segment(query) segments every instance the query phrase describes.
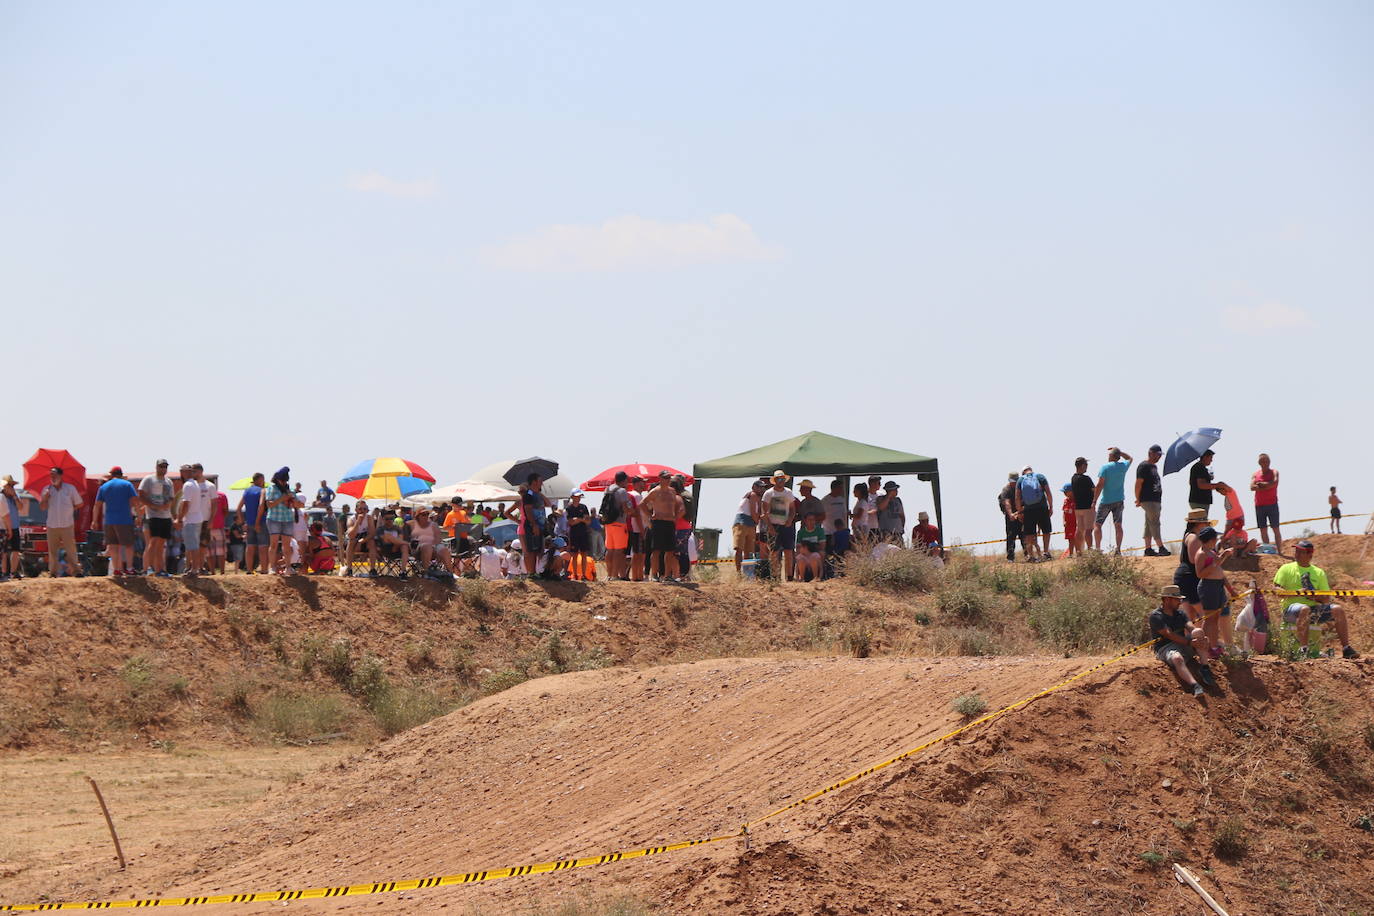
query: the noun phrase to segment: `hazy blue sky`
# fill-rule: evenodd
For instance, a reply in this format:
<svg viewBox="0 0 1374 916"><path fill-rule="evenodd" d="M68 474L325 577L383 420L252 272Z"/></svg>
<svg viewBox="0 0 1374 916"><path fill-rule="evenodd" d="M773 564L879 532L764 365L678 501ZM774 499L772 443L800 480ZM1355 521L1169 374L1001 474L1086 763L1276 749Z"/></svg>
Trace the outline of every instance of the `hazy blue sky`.
<svg viewBox="0 0 1374 916"><path fill-rule="evenodd" d="M1196 425L1225 427L1217 476L1240 481L1265 448L1282 474L1285 516L1324 514L1326 487L1339 484L1351 513L1374 507L1367 414L1374 286L1374 6L1361 2L858 4L464 4L7 2L0 7L0 288L5 307L12 397L0 459L13 473L36 446L69 447L92 468L199 459L229 478L287 463L311 484L375 453L415 458L448 483L503 455L548 454L579 480L609 464L645 459L683 466L815 429L941 458L948 534L968 540L1000 532L993 498L1007 470L1030 462L1061 484L1079 453L1098 463L1111 443L1134 453ZM727 524L739 484L707 484L703 524ZM1175 529L1185 495L1168 479L1165 527ZM915 486L905 496L911 516L928 501Z"/></svg>

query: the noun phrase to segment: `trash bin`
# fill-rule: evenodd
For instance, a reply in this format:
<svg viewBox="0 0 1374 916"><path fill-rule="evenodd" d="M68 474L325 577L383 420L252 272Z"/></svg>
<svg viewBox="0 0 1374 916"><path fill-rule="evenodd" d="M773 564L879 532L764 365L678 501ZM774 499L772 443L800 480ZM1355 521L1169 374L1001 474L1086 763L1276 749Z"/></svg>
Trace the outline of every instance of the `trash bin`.
<svg viewBox="0 0 1374 916"><path fill-rule="evenodd" d="M695 528L695 532L699 539L699 560L714 560L718 558L719 548L719 540L722 532L720 528Z"/></svg>

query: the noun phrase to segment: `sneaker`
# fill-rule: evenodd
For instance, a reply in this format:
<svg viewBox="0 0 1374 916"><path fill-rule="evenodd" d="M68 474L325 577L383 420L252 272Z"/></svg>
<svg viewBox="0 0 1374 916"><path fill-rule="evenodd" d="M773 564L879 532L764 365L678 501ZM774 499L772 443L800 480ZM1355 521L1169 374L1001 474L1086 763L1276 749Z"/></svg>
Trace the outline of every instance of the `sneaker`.
<svg viewBox="0 0 1374 916"><path fill-rule="evenodd" d="M1156 555L1161 557L1168 556L1172 555L1170 551L1165 547L1162 546L1157 549Z"/></svg>
<svg viewBox="0 0 1374 916"><path fill-rule="evenodd" d="M168 579L173 578L172 574L168 572L164 571L159 571L154 574L158 578Z"/></svg>
<svg viewBox="0 0 1374 916"><path fill-rule="evenodd" d="M1199 680L1203 686L1210 687L1216 687L1217 683L1213 674L1207 666L1204 665L1199 667Z"/></svg>
<svg viewBox="0 0 1374 916"><path fill-rule="evenodd" d="M1145 548L1143 552L1143 556L1150 557L1154 557L1159 556L1153 548Z"/></svg>
<svg viewBox="0 0 1374 916"><path fill-rule="evenodd" d="M1342 651L1342 657L1346 659L1356 659L1360 657L1360 653L1351 646L1346 644Z"/></svg>
<svg viewBox="0 0 1374 916"><path fill-rule="evenodd" d="M1118 547L1113 550L1113 556L1117 557L1121 557L1121 549Z"/></svg>
<svg viewBox="0 0 1374 916"><path fill-rule="evenodd" d="M1202 697L1204 694L1204 689L1201 684L1195 683L1191 689L1194 697Z"/></svg>

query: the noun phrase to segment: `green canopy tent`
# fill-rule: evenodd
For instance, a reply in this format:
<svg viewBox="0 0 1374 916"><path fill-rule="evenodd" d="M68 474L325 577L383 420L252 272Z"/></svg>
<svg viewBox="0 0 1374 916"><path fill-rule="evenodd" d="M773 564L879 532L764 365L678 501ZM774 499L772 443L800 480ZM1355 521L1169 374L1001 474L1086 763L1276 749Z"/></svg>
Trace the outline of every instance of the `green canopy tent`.
<svg viewBox="0 0 1374 916"><path fill-rule="evenodd" d="M695 514L703 478L731 479L767 476L780 469L792 476L866 476L876 474L885 476L914 474L931 484L936 521L943 541L942 511L937 459L866 444L815 431L738 454L694 464L693 510ZM846 478L846 495L850 490Z"/></svg>

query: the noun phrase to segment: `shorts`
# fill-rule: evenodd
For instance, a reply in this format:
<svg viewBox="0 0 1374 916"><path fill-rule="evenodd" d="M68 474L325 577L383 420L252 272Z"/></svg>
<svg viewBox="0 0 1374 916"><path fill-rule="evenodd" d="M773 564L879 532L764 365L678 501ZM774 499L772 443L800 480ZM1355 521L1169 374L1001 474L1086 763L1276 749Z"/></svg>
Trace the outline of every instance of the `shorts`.
<svg viewBox="0 0 1374 916"><path fill-rule="evenodd" d="M1211 503L1199 503L1189 502L1189 508L1195 510L1203 510L1210 513L1212 508Z"/></svg>
<svg viewBox="0 0 1374 916"><path fill-rule="evenodd" d="M104 535L107 546L133 547L135 543L135 532L132 524L122 524L114 525L106 524L104 528Z"/></svg>
<svg viewBox="0 0 1374 916"><path fill-rule="evenodd" d="M676 535L674 521L652 520L649 541L650 549L654 551L671 552L676 552Z"/></svg>
<svg viewBox="0 0 1374 916"><path fill-rule="evenodd" d="M265 521L265 526L267 534L271 537L283 537L292 538L294 530L294 521L274 521L269 519Z"/></svg>
<svg viewBox="0 0 1374 916"><path fill-rule="evenodd" d="M1037 503L1023 506L1023 537L1033 537L1037 531L1048 536L1052 530L1052 526L1049 503L1045 502Z"/></svg>
<svg viewBox="0 0 1374 916"><path fill-rule="evenodd" d="M756 548L756 530L752 523L748 524L736 524L732 526L732 544L734 549L747 553L753 552Z"/></svg>
<svg viewBox="0 0 1374 916"><path fill-rule="evenodd" d="M574 552L583 553L590 553L590 532L587 525L577 525L570 527L568 539L571 547Z"/></svg>
<svg viewBox="0 0 1374 916"><path fill-rule="evenodd" d="M624 523L609 523L604 526L605 546L607 550L620 551L628 548L628 526Z"/></svg>
<svg viewBox="0 0 1374 916"><path fill-rule="evenodd" d="M165 540L170 540L172 535L172 523L170 518L148 517L146 520L146 526L149 538L155 538Z"/></svg>
<svg viewBox="0 0 1374 916"><path fill-rule="evenodd" d="M1185 602L1196 605L1200 603L1198 586L1200 581L1194 572L1184 567L1178 567L1175 572L1173 579L1173 583L1180 588Z"/></svg>
<svg viewBox="0 0 1374 916"><path fill-rule="evenodd" d="M1114 502L1099 504L1095 519L1096 524L1101 525L1105 520L1109 514L1112 515L1114 524L1118 525L1122 523L1124 504L1123 500Z"/></svg>
<svg viewBox="0 0 1374 916"><path fill-rule="evenodd" d="M1084 510L1074 510L1074 524L1078 530L1082 531L1085 537L1091 537L1095 519L1093 509L1089 508Z"/></svg>
<svg viewBox="0 0 1374 916"><path fill-rule="evenodd" d="M684 556L689 554L689 544L692 534L692 529L675 529L675 544L678 554Z"/></svg>
<svg viewBox="0 0 1374 916"><path fill-rule="evenodd" d="M628 535L628 549L633 554L640 554L644 553L647 540L642 532L635 531L631 530Z"/></svg>
<svg viewBox="0 0 1374 916"><path fill-rule="evenodd" d="M1229 616L1230 610L1225 584L1223 580L1217 579L1200 579L1198 583L1198 593L1203 611L1207 612L1221 610L1221 616Z"/></svg>
<svg viewBox="0 0 1374 916"><path fill-rule="evenodd" d="M21 543L21 533L19 528L15 527L10 531L7 539L6 548L10 552L18 552L22 550Z"/></svg>
<svg viewBox="0 0 1374 916"><path fill-rule="evenodd" d="M848 551L850 543L850 532L846 529L840 529L832 532L830 539L830 552L833 554L842 554Z"/></svg>
<svg viewBox="0 0 1374 916"><path fill-rule="evenodd" d="M1157 502L1142 502L1141 507L1145 515L1144 538L1155 540L1159 546L1163 545L1162 531L1160 526L1161 504Z"/></svg>
<svg viewBox="0 0 1374 916"><path fill-rule="evenodd" d="M1298 602L1293 602L1286 607L1284 613L1284 620L1291 624L1296 623L1303 610L1310 609L1309 623L1314 623L1319 625L1331 622L1334 618L1333 605L1329 604L1320 604L1311 606Z"/></svg>
<svg viewBox="0 0 1374 916"><path fill-rule="evenodd" d="M200 549L200 538L202 523L198 522L183 522L181 531L183 546L188 551Z"/></svg>
<svg viewBox="0 0 1374 916"><path fill-rule="evenodd" d="M1171 659L1175 656L1181 657L1186 661L1196 658L1196 654L1191 645L1183 646L1173 642L1169 642L1155 648L1154 653L1157 659L1165 664L1171 664Z"/></svg>
<svg viewBox="0 0 1374 916"><path fill-rule="evenodd" d="M781 550L791 550L795 549L795 539L796 531L794 527L790 525L772 525L772 535L774 547Z"/></svg>
<svg viewBox="0 0 1374 916"><path fill-rule="evenodd" d="M1331 510L1331 518L1335 520L1339 520L1342 516L1340 508L1333 507Z"/></svg>
<svg viewBox="0 0 1374 916"><path fill-rule="evenodd" d="M247 529L245 533L245 546L258 547L267 547L269 542L268 535L264 527L253 527Z"/></svg>
<svg viewBox="0 0 1374 916"><path fill-rule="evenodd" d="M212 529L210 532L210 545L212 556L217 557L223 557L225 554L225 531L222 529Z"/></svg>
<svg viewBox="0 0 1374 916"><path fill-rule="evenodd" d="M1277 503L1263 506L1255 505L1256 519L1256 524L1260 527L1278 527L1280 524L1279 508ZM1339 517L1338 510L1333 510L1333 517Z"/></svg>

